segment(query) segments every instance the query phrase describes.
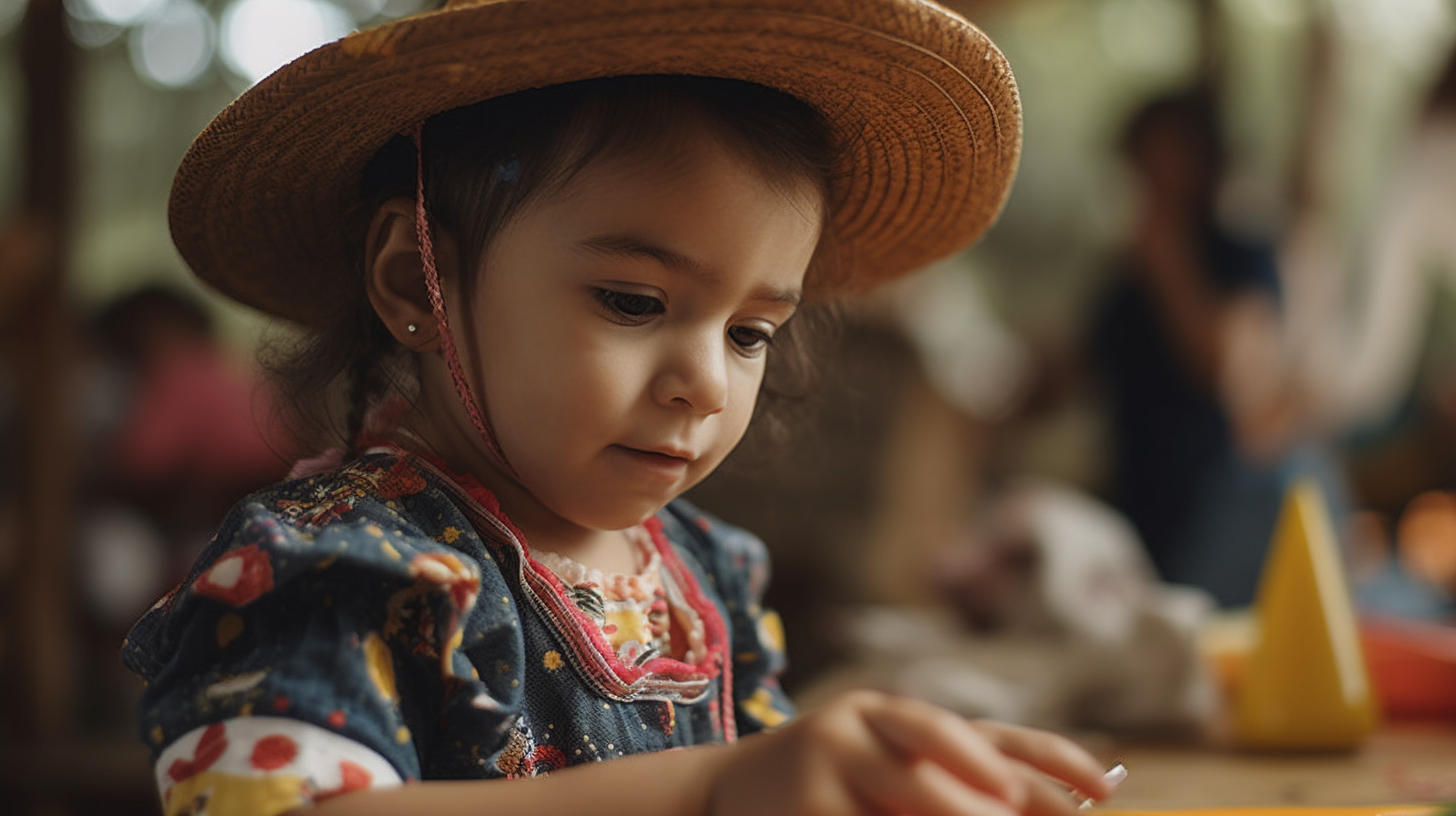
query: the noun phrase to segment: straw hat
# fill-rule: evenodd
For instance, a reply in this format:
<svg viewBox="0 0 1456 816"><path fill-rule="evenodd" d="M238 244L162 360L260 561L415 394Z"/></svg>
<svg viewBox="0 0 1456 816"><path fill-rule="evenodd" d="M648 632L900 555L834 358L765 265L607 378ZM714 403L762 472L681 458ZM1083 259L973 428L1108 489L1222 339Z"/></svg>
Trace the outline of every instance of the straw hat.
<svg viewBox="0 0 1456 816"><path fill-rule="evenodd" d="M444 8L356 33L304 55L251 88L222 112L193 142L174 179L170 204L171 235L196 275L238 301L305 324L354 284L343 279L343 217L355 199L364 164L391 138L436 113L512 92L582 79L635 74L687 74L747 80L787 92L821 110L848 151L831 191L831 207L847 278L820 286L837 292L864 290L968 246L994 222L1011 184L1020 152L1021 116L1016 86L1003 55L983 33L956 14L925 0L449 0Z"/></svg>

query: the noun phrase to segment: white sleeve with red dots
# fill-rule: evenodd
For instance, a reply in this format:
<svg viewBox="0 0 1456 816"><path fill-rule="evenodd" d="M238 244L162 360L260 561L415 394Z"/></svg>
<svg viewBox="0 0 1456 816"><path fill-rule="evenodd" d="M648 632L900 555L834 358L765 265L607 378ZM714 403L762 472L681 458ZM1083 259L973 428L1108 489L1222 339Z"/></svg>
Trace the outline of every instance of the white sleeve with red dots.
<svg viewBox="0 0 1456 816"><path fill-rule="evenodd" d="M370 747L297 719L261 716L235 718L199 728L177 739L160 754L154 770L166 815L205 812L217 814L277 814L349 791L397 786L402 782L392 765Z"/></svg>

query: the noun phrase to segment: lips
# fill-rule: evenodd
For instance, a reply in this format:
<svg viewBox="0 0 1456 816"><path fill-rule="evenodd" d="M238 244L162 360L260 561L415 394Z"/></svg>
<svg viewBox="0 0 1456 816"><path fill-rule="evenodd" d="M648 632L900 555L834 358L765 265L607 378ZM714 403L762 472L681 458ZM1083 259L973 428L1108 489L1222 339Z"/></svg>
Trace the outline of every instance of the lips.
<svg viewBox="0 0 1456 816"><path fill-rule="evenodd" d="M656 461L660 461L666 464L679 463L685 466L691 462L693 457L689 454L674 450L662 449L643 449L621 446L622 450L630 454Z"/></svg>
<svg viewBox="0 0 1456 816"><path fill-rule="evenodd" d="M675 448L635 448L627 447L627 449L634 452L654 455L669 459L675 459L690 462L695 458L692 454Z"/></svg>
<svg viewBox="0 0 1456 816"><path fill-rule="evenodd" d="M628 460L641 467L667 476L678 477L686 471L693 458L690 454L674 448L654 448L650 449L636 448L617 444L614 449L620 452Z"/></svg>

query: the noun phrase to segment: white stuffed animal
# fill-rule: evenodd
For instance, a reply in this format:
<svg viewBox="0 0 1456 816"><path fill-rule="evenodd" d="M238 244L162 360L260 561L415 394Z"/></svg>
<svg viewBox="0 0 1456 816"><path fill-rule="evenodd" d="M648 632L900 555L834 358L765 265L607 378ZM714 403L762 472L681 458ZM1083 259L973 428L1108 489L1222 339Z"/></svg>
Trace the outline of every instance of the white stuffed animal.
<svg viewBox="0 0 1456 816"><path fill-rule="evenodd" d="M843 686L867 685L921 697L965 714L1049 728L1096 728L1118 730L1201 730L1216 718L1218 696L1198 653L1198 631L1213 608L1212 600L1198 590L1159 583L1133 529L1118 513L1083 494L1049 482L1026 481L999 493L974 531L944 549L931 566L930 584L948 603L934 608L871 607L847 615L843 632L855 660L803 695L806 706Z"/></svg>

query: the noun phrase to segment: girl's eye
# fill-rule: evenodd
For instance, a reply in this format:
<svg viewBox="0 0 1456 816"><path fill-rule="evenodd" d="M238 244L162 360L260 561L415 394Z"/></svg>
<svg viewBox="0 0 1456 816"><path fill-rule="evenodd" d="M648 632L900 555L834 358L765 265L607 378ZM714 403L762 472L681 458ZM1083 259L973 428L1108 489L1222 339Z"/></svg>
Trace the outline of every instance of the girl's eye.
<svg viewBox="0 0 1456 816"><path fill-rule="evenodd" d="M661 300L652 296L598 288L595 293L598 300L611 317L625 324L634 325L644 323L653 316L665 312L665 307Z"/></svg>
<svg viewBox="0 0 1456 816"><path fill-rule="evenodd" d="M756 355L763 352L772 344L773 338L769 332L748 326L736 326L729 329L728 333L730 338L742 351Z"/></svg>

